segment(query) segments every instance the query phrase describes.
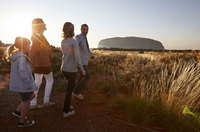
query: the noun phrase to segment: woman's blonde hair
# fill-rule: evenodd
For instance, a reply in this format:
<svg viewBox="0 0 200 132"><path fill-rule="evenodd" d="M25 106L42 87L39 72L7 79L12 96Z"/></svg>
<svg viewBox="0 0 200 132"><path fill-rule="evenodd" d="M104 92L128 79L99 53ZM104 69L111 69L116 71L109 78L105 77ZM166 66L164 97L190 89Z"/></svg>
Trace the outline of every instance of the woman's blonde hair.
<svg viewBox="0 0 200 132"><path fill-rule="evenodd" d="M22 50L25 45L30 44L30 40L26 38L20 37L16 37L14 44L8 47L5 54L6 58L9 59L13 54L14 53L18 51Z"/></svg>
<svg viewBox="0 0 200 132"><path fill-rule="evenodd" d="M66 38L70 38L74 37L74 25L70 22L66 22L63 26L63 32L62 37L66 39Z"/></svg>
<svg viewBox="0 0 200 132"><path fill-rule="evenodd" d="M35 34L33 33L38 33L38 32L42 30L40 29L45 30L46 29L45 24L43 20L44 19L39 18L35 18L32 22L32 33Z"/></svg>

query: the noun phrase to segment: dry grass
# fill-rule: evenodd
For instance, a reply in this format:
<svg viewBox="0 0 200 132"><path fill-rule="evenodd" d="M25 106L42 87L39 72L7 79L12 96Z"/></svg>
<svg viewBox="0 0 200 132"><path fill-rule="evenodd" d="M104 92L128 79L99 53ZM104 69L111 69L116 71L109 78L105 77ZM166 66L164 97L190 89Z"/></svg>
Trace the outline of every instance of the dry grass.
<svg viewBox="0 0 200 132"><path fill-rule="evenodd" d="M3 57L6 50L6 47L0 47L0 58L2 58Z"/></svg>
<svg viewBox="0 0 200 132"><path fill-rule="evenodd" d="M136 52L119 52L121 51L116 52L108 51L104 52L100 51L95 51L96 58L104 71L114 71L115 75L114 79L124 84L128 90L128 93L131 97L132 95L152 101L156 100L161 99L164 104L164 101L166 105L175 107L174 104L179 104L175 106L177 110L182 108L186 105L190 106L195 109L198 108L199 103L197 103L200 94L200 90L198 90L200 83L199 79L200 71L199 65L197 63L195 57L190 53L162 53L164 54L154 53L140 54Z"/></svg>
<svg viewBox="0 0 200 132"><path fill-rule="evenodd" d="M118 93L123 94L128 102L130 102L130 99L127 99L133 97L141 100L138 107L142 108L140 104L147 104L143 102L146 101L151 107L151 104L158 104L159 101L160 108L162 105L162 109L166 109L170 113L174 113L170 115L174 117L174 114L181 120L188 119L188 115L184 116L182 115L182 111L185 106L188 106L193 112L197 112L200 107L199 98L200 100L200 81L199 77L200 73L200 68L197 57L191 53L165 53L151 52L145 53L117 51L118 52L106 51L95 51L95 55L99 65L103 72L109 71L113 71L113 78L116 84L121 86L118 89ZM132 110L132 114L129 110L128 112L131 117L136 111ZM151 112L152 106L151 108L143 113L145 115L149 115L145 112ZM132 105L128 105L126 109L132 109ZM143 105L143 108L148 109L149 108ZM127 105L127 101L124 101L123 103ZM126 90L121 90L121 88L126 88ZM120 105L120 100L118 102ZM122 100L121 98L121 104ZM142 116L142 114L139 115Z"/></svg>
<svg viewBox="0 0 200 132"><path fill-rule="evenodd" d="M8 60L5 59L5 52L7 47L0 47L0 74L1 72L6 73L10 72L10 63L6 61Z"/></svg>

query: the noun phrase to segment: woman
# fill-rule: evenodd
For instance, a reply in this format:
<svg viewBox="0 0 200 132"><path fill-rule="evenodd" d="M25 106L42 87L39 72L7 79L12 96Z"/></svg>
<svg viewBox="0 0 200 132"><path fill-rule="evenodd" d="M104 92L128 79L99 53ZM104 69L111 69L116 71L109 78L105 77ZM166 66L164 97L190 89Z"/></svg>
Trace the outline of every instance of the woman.
<svg viewBox="0 0 200 132"><path fill-rule="evenodd" d="M66 93L63 110L63 117L67 117L71 116L75 114L75 111L70 109L71 98L73 89L75 86L76 77L77 69L77 65L80 69L83 77L84 76L86 75L83 66L81 62L79 49L77 41L74 38L73 40L74 34L74 26L72 23L68 22L66 22L63 27L63 38L64 38L61 43L61 47L63 55L62 60L61 70L65 78L67 79L68 83Z"/></svg>
<svg viewBox="0 0 200 132"><path fill-rule="evenodd" d="M43 75L46 81L45 91L44 96L43 105L38 105L37 103L37 99L38 91L39 90L35 91L35 98L31 101L30 106L31 109L37 108L41 108L45 106L50 106L54 104L54 102L50 101L50 97L52 89L53 81L53 77L51 65L52 61L52 53L51 48L48 42L43 34L46 29L46 25L42 19L38 18L37 18L32 21L32 37L31 35L32 44L30 52L30 57L32 65L32 72L33 72L35 77L35 81L39 89L42 82Z"/></svg>

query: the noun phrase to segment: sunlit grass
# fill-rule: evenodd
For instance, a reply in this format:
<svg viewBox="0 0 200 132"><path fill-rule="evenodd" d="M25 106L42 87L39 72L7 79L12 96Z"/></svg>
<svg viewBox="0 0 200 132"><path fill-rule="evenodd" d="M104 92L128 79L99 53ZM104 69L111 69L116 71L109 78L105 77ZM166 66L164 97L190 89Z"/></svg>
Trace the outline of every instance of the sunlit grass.
<svg viewBox="0 0 200 132"><path fill-rule="evenodd" d="M199 81L200 69L197 57L191 53L171 53L147 52L149 53L128 52L120 51L116 52L108 51L104 54L104 52L100 51L94 51L95 55L99 65L105 71L112 71L115 73L113 79L118 86L117 91L118 94L122 94L123 98L114 95L115 101L113 101L113 105L121 109L128 114L131 121L137 121L142 124L146 125L154 120L152 117L153 113L157 115L155 120L161 120L161 125L167 129L171 130L175 129L178 124L181 126L177 129L178 131L190 129L200 128L198 122L191 116L188 120L188 115L183 115L182 111L185 106L187 106L192 109L193 112L198 111L200 107L199 99L200 95L200 79ZM164 121L161 117L162 116L166 118ZM187 124L187 121L192 121L190 120L194 121ZM110 88L105 88L111 90L111 86ZM125 89L127 90L121 90L121 88ZM152 109L155 111L152 113ZM155 110L155 108L159 108Z"/></svg>

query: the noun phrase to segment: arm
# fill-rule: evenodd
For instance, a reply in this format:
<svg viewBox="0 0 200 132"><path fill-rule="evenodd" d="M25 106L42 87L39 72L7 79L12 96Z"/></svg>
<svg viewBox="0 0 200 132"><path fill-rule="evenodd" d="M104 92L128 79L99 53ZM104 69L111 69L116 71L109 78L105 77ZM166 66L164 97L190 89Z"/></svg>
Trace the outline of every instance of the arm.
<svg viewBox="0 0 200 132"><path fill-rule="evenodd" d="M93 60L94 56L90 49L88 50L90 51L88 51L91 58L92 58Z"/></svg>
<svg viewBox="0 0 200 132"><path fill-rule="evenodd" d="M39 49L39 44L37 40L33 38L32 41L32 45L30 51L30 58L32 65L32 67L35 67L35 60L37 59L36 55L37 56L39 52L38 47Z"/></svg>
<svg viewBox="0 0 200 132"><path fill-rule="evenodd" d="M63 55L67 52L63 49L65 49L65 46L62 40L61 45L61 50Z"/></svg>
<svg viewBox="0 0 200 132"><path fill-rule="evenodd" d="M90 48L88 48L88 52L91 58L93 59L94 57L93 53L91 52ZM87 42L86 41L86 43L87 43ZM89 45L89 44L88 43L88 45Z"/></svg>
<svg viewBox="0 0 200 132"><path fill-rule="evenodd" d="M80 45L80 40L78 34L75 38L76 42L77 41L79 47Z"/></svg>
<svg viewBox="0 0 200 132"><path fill-rule="evenodd" d="M81 61L79 47L77 41L73 41L75 42L74 45L74 49L73 47L74 52L74 56L77 62L78 66L80 69L82 74L83 74L87 73L85 72Z"/></svg>
<svg viewBox="0 0 200 132"><path fill-rule="evenodd" d="M20 56L20 61L18 63L18 67L20 76L23 81L27 83L32 83L33 81L32 74L31 76L31 71L28 70L31 70L27 67L31 65L28 65L26 58L27 57L22 56L21 58Z"/></svg>

